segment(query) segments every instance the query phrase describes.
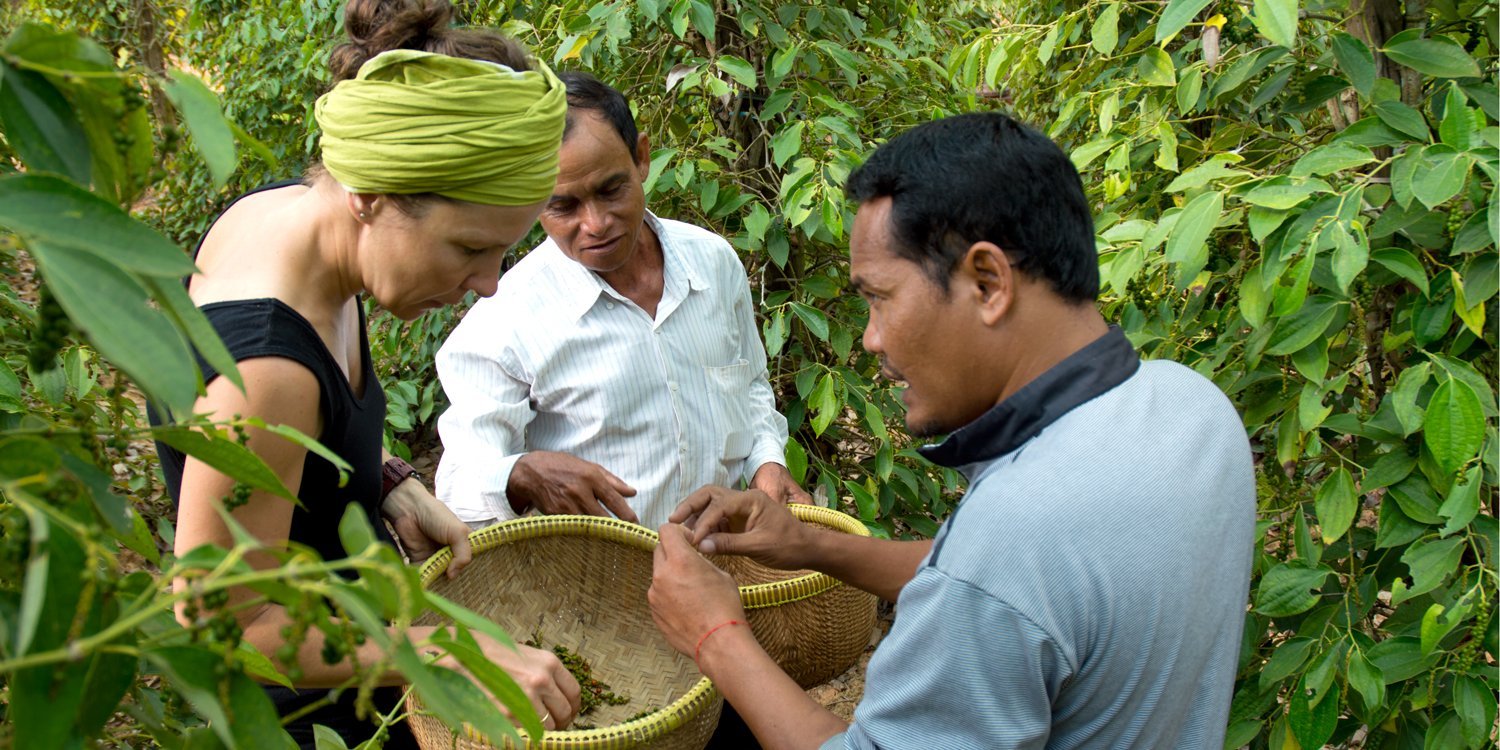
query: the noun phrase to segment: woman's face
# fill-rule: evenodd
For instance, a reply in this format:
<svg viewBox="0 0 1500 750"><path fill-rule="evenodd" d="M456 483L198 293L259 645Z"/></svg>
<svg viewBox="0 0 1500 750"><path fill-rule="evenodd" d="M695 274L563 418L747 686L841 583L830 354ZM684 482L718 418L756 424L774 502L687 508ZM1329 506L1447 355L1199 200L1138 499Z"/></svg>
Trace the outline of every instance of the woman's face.
<svg viewBox="0 0 1500 750"><path fill-rule="evenodd" d="M420 203L414 215L402 211L387 199L377 199L368 218L363 220L361 255L365 288L383 308L404 320L411 320L427 310L458 303L469 290L485 298L496 292L503 256L528 234L544 204L540 202L525 206L493 206L446 200L431 200Z"/></svg>

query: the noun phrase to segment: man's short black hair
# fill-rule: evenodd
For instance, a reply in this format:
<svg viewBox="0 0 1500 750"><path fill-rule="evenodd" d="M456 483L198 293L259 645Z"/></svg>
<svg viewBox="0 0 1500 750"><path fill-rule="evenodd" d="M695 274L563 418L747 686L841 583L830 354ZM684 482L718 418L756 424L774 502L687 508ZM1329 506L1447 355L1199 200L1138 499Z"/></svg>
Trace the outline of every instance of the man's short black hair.
<svg viewBox="0 0 1500 750"><path fill-rule="evenodd" d="M581 71L570 71L559 74L559 78L566 87L568 107L563 138L567 138L573 128L576 110L594 110L606 121L610 123L623 140L633 159L638 138L638 130L628 103L621 92L605 84L592 74Z"/></svg>
<svg viewBox="0 0 1500 750"><path fill-rule="evenodd" d="M988 240L1001 248L1017 270L1049 281L1056 294L1077 303L1095 300L1100 284L1092 218L1078 173L1066 154L1046 136L999 112L960 115L926 123L889 140L849 177L844 191L858 203L889 196L892 200L890 219L897 254L921 265L928 276L946 291L954 269L973 243Z"/></svg>

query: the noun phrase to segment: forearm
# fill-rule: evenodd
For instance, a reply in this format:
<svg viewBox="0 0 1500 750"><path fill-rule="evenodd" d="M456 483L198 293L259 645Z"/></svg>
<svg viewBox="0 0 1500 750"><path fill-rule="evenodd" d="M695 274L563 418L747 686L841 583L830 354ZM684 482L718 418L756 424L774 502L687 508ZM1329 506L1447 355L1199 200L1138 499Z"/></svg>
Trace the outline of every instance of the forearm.
<svg viewBox="0 0 1500 750"><path fill-rule="evenodd" d="M762 746L770 750L797 748L817 748L828 738L846 730L845 722L816 703L789 677L783 672L757 643L746 624L719 629L704 642L700 651L699 669L709 677L745 720Z"/></svg>
<svg viewBox="0 0 1500 750"><path fill-rule="evenodd" d="M890 601L895 601L904 587L914 576L921 562L933 546L931 540L913 541L896 541L875 539L844 534L817 533L808 535L808 568L822 572L858 588Z"/></svg>
<svg viewBox="0 0 1500 750"><path fill-rule="evenodd" d="M305 637L296 649L292 663L302 672L292 681L298 688L332 688L347 684L355 675L355 664L367 666L379 663L383 656L381 646L372 638L366 638L363 643L343 642L342 659L334 664L328 664L323 657L328 635L314 624L305 628ZM283 629L296 626L285 607L267 604L244 626L244 639L270 658L285 674L291 665L282 662L280 656L286 655L281 649L288 644ZM403 678L397 670L388 669L376 678L375 684L382 686L403 684ZM432 627L409 627L404 634L415 643L426 640L432 632ZM386 630L389 638L401 637L395 630Z"/></svg>

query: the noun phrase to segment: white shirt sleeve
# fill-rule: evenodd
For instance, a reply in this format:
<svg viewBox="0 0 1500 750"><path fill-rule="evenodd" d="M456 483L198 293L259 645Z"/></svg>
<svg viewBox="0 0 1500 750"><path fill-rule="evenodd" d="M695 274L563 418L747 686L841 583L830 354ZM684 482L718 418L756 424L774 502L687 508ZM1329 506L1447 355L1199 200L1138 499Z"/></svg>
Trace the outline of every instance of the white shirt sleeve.
<svg viewBox="0 0 1500 750"><path fill-rule="evenodd" d="M512 351L498 334L507 327L486 325L486 305L482 303L471 309L435 357L438 375L451 405L439 418L439 430L444 447L436 478L437 496L451 508L460 519L469 522L516 517L505 492L515 463L524 453L526 427L534 417L529 401L530 383L522 376Z"/></svg>
<svg viewBox="0 0 1500 750"><path fill-rule="evenodd" d="M775 395L768 381L767 357L759 328L756 323L750 288L743 267L736 261L733 265L734 289L738 290L734 302L735 324L739 330L740 358L750 363L752 375L748 393L743 396L749 400L751 427L754 434L754 442L745 463L745 480L749 481L760 467L767 463L785 464L785 447L788 436L787 420L776 408Z"/></svg>

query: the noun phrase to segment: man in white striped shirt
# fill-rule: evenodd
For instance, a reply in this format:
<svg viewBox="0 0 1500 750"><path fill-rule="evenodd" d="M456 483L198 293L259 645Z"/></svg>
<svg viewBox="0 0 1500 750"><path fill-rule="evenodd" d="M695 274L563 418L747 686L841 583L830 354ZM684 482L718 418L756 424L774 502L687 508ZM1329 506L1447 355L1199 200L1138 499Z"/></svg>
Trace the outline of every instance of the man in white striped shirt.
<svg viewBox="0 0 1500 750"><path fill-rule="evenodd" d="M437 476L438 495L462 519L476 526L528 512L610 515L656 528L685 496L704 484L730 486L743 479L781 501L810 500L784 466L787 421L776 411L745 272L732 248L722 237L699 227L655 217L645 210L643 184L650 167L647 135L638 133L623 96L586 73L566 73L569 107L557 186L540 220L549 237L502 278L496 295L476 303L437 355L438 374L452 405L438 420L444 449Z"/></svg>

